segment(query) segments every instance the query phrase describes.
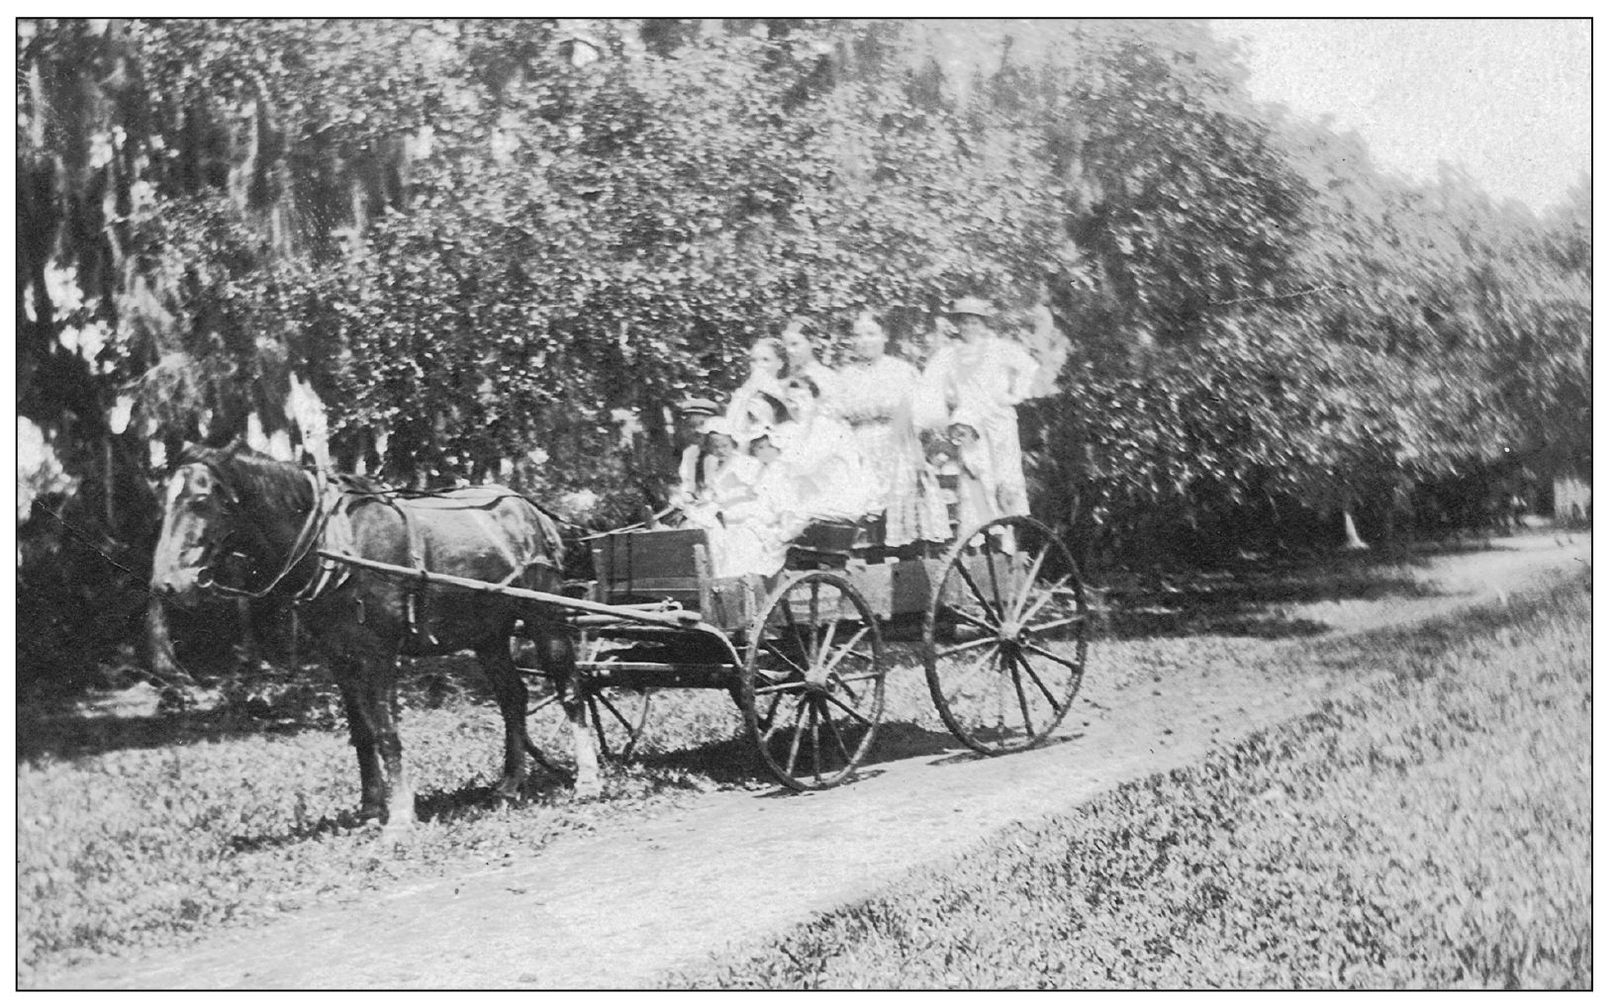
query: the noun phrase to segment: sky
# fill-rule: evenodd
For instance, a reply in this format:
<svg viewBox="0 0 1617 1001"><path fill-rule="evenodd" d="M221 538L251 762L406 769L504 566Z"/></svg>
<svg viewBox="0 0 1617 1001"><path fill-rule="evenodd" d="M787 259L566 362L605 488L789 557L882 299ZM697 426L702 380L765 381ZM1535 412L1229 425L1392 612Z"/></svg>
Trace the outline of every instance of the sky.
<svg viewBox="0 0 1617 1001"><path fill-rule="evenodd" d="M1517 199L1536 211L1558 201L1590 166L1592 148L1591 27L1589 20L1423 19L1213 20L1215 33L1251 40L1249 88L1257 100L1283 102L1308 119L1331 115L1338 130L1359 132L1379 165L1417 179L1435 176L1437 161L1457 162L1490 195Z"/></svg>

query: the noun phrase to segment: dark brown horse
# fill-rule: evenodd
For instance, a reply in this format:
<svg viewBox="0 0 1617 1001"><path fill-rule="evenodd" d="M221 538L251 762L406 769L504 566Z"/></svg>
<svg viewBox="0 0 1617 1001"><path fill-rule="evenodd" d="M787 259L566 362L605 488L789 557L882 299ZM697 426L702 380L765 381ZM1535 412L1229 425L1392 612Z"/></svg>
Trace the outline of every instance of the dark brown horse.
<svg viewBox="0 0 1617 1001"><path fill-rule="evenodd" d="M495 793L514 796L526 775L526 754L533 750L526 733L527 690L511 658L510 637L519 626L535 643L543 670L564 694L578 761L576 792L587 796L599 793L599 770L577 689L570 631L557 611L486 594L418 584L320 559L317 548L406 567L554 592L561 587L562 543L552 518L521 496L499 487L471 487L427 495L401 494L355 476L326 477L238 446L222 449L190 446L182 453L168 485L162 531L154 556L152 587L165 600L187 606L206 591L259 599L290 597L300 605L300 619L339 683L360 768L362 817L382 817L391 833L414 821L413 793L402 762L395 692L396 657L474 650L493 688L505 725L504 771Z"/></svg>

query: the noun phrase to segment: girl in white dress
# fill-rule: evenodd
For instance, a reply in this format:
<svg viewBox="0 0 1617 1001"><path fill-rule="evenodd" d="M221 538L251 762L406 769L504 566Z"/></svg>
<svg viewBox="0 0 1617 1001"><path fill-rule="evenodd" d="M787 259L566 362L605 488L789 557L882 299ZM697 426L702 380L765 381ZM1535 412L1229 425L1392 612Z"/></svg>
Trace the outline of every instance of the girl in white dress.
<svg viewBox="0 0 1617 1001"><path fill-rule="evenodd" d="M781 429L760 429L753 433L744 480L719 512L720 525L708 532L716 577L737 577L752 574L768 576L782 569L788 545L796 533L782 516L794 508L795 497L789 472L781 459L782 449L775 439L781 439L790 446L790 436Z"/></svg>

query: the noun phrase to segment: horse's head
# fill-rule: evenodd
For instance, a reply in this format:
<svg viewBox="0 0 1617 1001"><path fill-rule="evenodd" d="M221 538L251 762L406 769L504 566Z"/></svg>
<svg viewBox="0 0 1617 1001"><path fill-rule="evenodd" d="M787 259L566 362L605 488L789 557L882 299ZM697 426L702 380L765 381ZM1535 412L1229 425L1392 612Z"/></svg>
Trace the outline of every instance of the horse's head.
<svg viewBox="0 0 1617 1001"><path fill-rule="evenodd" d="M215 468L205 461L189 461L180 465L170 477L166 489L162 529L153 558L151 588L162 598L187 607L194 605L211 582L218 562L225 556L230 536L234 533L234 516L237 502L230 488Z"/></svg>

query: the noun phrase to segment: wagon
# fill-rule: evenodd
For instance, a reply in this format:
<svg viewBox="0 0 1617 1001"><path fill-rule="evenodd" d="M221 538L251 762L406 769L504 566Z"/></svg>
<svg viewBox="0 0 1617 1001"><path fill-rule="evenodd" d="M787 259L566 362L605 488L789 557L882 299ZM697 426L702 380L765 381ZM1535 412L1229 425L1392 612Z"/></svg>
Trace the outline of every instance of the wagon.
<svg viewBox="0 0 1617 1001"><path fill-rule="evenodd" d="M883 715L894 644L919 647L930 697L947 728L967 747L988 755L1022 750L1046 739L1069 712L1083 678L1089 622L1078 566L1056 532L1030 517L997 518L960 535L952 545L894 550L878 544L880 524L815 523L789 549L785 568L771 576L715 576L707 533L701 529L636 528L598 535L590 544L594 575L560 595L393 566L322 551L322 555L377 571L499 594L563 609L575 633L580 687L603 751L626 754L644 728L650 692L671 687L728 690L766 767L784 786L796 790L827 788L848 780L873 749ZM557 699L553 692L538 695L533 712Z"/></svg>

